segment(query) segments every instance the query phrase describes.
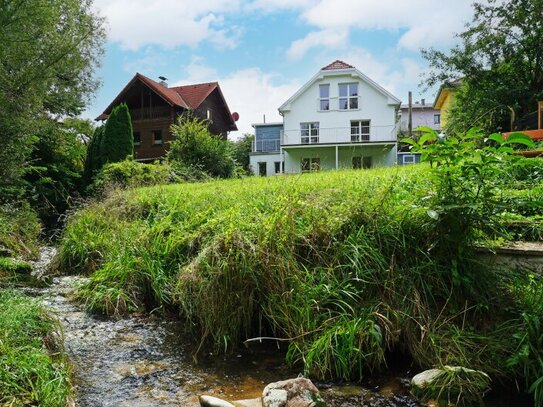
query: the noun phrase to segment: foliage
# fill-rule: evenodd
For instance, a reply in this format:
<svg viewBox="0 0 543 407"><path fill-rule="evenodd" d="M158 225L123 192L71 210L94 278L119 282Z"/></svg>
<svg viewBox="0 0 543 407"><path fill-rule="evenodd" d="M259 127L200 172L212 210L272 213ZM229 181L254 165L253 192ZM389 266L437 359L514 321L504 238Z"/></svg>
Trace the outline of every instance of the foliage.
<svg viewBox="0 0 543 407"><path fill-rule="evenodd" d="M119 162L133 157L133 152L134 146L132 125L128 107L124 102L113 109L106 122L103 135L100 140L99 155L101 165L109 163Z"/></svg>
<svg viewBox="0 0 543 407"><path fill-rule="evenodd" d="M0 384L0 404L6 406L37 405L47 407L59 407L67 405L71 390L69 379L70 375L69 365L62 349L61 329L58 322L45 313L38 301L12 291L0 290Z"/></svg>
<svg viewBox="0 0 543 407"><path fill-rule="evenodd" d="M48 128L43 127L32 152L29 170L25 177L30 202L44 222L49 225L54 224L57 220L60 214L64 213L72 203L72 198L76 193L79 187L82 173L86 147L84 140L92 130L92 126L88 120L70 119L62 123L49 123Z"/></svg>
<svg viewBox="0 0 543 407"><path fill-rule="evenodd" d="M96 128L91 138L87 147L87 152L85 160L83 176L83 185L87 186L91 183L94 176L101 168L103 164L102 161L101 149L102 141L104 134L105 126L103 125Z"/></svg>
<svg viewBox="0 0 543 407"><path fill-rule="evenodd" d="M453 131L466 131L475 125L489 131L509 131L511 123L511 112L518 119L537 109L537 101L543 98L543 66L541 38L543 34L543 2L539 0L515 0L504 2L497 0L475 3L473 19L465 31L458 35L461 43L446 53L432 49L423 51L423 56L428 60L430 67L426 80L428 87L461 79L462 85L455 94L456 102L451 114L450 127Z"/></svg>
<svg viewBox="0 0 543 407"><path fill-rule="evenodd" d="M155 163L147 164L134 161L122 161L117 163L112 163L106 164L96 176L92 188L95 192L99 191L103 191L113 187L129 188L164 184L177 180L177 178L168 164Z"/></svg>
<svg viewBox="0 0 543 407"><path fill-rule="evenodd" d="M0 182L0 199L5 202L20 198L26 191L21 178L29 169L29 160L33 144L37 142L42 134L50 135L50 129L59 117L74 116L83 111L90 95L97 88L97 83L93 78L93 73L101 56L105 33L102 19L93 13L91 0L38 0L28 1L3 2L0 12L0 114Z"/></svg>
<svg viewBox="0 0 543 407"><path fill-rule="evenodd" d="M251 174L250 161L249 155L252 151L252 146L254 139L254 135L250 134L244 134L241 138L233 142L232 143L233 156L236 162L243 170L247 174Z"/></svg>
<svg viewBox="0 0 543 407"><path fill-rule="evenodd" d="M190 114L186 114L179 117L178 122L171 126L171 131L174 137L168 152L168 161L180 163L183 168L193 168L196 172L201 171L213 177L227 178L232 176L235 168L235 162L232 153L230 144L223 140L214 136L210 133L206 122Z"/></svg>
<svg viewBox="0 0 543 407"><path fill-rule="evenodd" d="M0 205L0 251L6 251L11 255L26 258L32 258L36 256L38 252L38 247L37 240L41 230L41 226L35 211L30 208L27 202L19 202L15 203Z"/></svg>

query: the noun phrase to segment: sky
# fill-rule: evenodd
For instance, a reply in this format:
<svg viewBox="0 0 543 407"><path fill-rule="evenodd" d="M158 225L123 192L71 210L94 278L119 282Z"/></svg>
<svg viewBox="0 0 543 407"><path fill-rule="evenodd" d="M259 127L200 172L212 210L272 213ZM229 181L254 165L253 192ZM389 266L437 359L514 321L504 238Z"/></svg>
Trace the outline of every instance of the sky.
<svg viewBox="0 0 543 407"><path fill-rule="evenodd" d="M263 122L264 114L267 122L282 121L276 109L324 66L338 59L354 66L406 103L409 91L413 91L413 101L424 98L432 104L437 89L426 89L419 86L428 65L419 52L423 48L449 49L458 41L454 34L462 31L472 15L471 0L157 0L94 0L95 11L105 17L108 36L105 56L97 73L102 83L83 117L94 118L99 115L137 72L158 81L158 76L165 76L170 86L185 84L218 81L231 111L239 112L238 132L232 132L229 137L235 139L244 133L253 133L251 124Z"/></svg>

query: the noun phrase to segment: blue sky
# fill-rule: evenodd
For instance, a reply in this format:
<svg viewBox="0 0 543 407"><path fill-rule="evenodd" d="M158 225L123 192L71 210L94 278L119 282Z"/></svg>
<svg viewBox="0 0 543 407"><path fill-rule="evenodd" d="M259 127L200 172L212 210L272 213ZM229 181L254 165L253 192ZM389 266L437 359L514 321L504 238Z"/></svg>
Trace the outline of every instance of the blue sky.
<svg viewBox="0 0 543 407"><path fill-rule="evenodd" d="M201 0L95 0L95 9L107 19L108 38L105 57L98 72L102 85L84 116L93 118L100 114L137 71L156 80L160 75L167 76L169 85L215 81L219 82L231 110L239 112L238 132L232 133L231 139L251 130L251 123L261 122L265 114L267 121L281 121L276 109L322 67L336 59L340 59L356 67L405 102L409 90L413 91L414 99L433 101L436 89L424 90L418 86L427 65L420 55L420 48L449 49L456 41L454 33L462 31L464 25L471 17L471 0Z"/></svg>

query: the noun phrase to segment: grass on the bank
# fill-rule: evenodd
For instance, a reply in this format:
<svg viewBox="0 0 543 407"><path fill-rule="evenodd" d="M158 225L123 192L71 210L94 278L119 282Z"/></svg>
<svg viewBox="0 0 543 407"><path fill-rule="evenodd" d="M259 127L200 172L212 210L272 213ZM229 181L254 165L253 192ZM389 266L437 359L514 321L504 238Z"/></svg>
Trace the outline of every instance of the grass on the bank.
<svg viewBox="0 0 543 407"><path fill-rule="evenodd" d="M453 258L435 218L428 210L433 194L426 165L361 171L342 171L269 178L256 178L143 188L114 193L102 202L89 205L70 219L59 250L59 267L72 272L84 271L91 275L91 281L77 293L91 310L116 315L165 307L179 312L189 327L204 342L222 350L254 336L273 336L290 339L288 361L303 363L307 372L318 376L357 379L367 372L384 368L392 351L408 354L420 368L451 365L483 370L495 380L524 380L543 390L543 354L541 350L543 303L537 300L543 292L542 279L515 271L491 270L487 264L479 263L468 249Z"/></svg>
<svg viewBox="0 0 543 407"><path fill-rule="evenodd" d="M30 405L44 407L65 407L70 393L69 370L62 348L59 323L47 314L37 300L25 296L14 291L0 289L0 405L17 407Z"/></svg>

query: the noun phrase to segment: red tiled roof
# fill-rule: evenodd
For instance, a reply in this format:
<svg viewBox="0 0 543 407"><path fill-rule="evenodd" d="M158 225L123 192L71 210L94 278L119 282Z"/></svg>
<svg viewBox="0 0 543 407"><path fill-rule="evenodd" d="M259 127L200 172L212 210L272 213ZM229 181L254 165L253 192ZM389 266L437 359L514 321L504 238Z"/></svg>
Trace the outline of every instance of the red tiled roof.
<svg viewBox="0 0 543 407"><path fill-rule="evenodd" d="M192 107L183 99L182 95L174 90L176 88L169 88L141 74L137 73L135 76L139 78L152 89L167 102L171 105L187 108Z"/></svg>
<svg viewBox="0 0 543 407"><path fill-rule="evenodd" d="M330 70L347 69L354 68L354 67L340 60L335 60L335 61L324 67L320 70Z"/></svg>
<svg viewBox="0 0 543 407"><path fill-rule="evenodd" d="M184 101L186 101L190 108L194 110L198 108L202 102L206 99L209 94L218 87L218 82L211 82L209 83L195 84L191 85L187 85L170 88L168 88L180 95Z"/></svg>

